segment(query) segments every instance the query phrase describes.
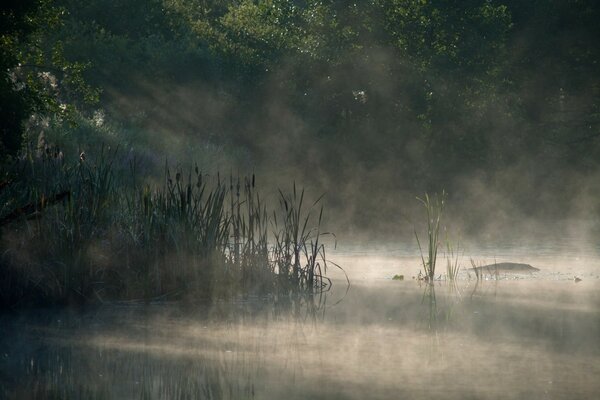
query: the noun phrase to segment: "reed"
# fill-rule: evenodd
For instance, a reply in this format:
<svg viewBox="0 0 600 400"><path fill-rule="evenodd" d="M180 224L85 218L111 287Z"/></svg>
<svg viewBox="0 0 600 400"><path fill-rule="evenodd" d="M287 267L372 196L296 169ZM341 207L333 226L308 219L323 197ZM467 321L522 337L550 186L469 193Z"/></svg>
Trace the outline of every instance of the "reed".
<svg viewBox="0 0 600 400"><path fill-rule="evenodd" d="M471 258L470 261L471 265L476 277L477 282L478 282L483 279L483 275L481 267L477 265L475 261Z"/></svg>
<svg viewBox="0 0 600 400"><path fill-rule="evenodd" d="M229 233L233 241L229 241L226 251L229 265L241 276L241 282L245 291L268 291L272 289L273 277L274 273L269 256L268 225L268 211L256 187L256 178L254 174L250 177L244 177L243 182L239 177L235 180L230 175L230 224Z"/></svg>
<svg viewBox="0 0 600 400"><path fill-rule="evenodd" d="M453 281L457 279L460 268L460 241L457 241L455 248L449 240L447 241L446 268L446 272L448 280Z"/></svg>
<svg viewBox="0 0 600 400"><path fill-rule="evenodd" d="M442 195L431 198L426 193L424 198L417 198L417 200L421 202L426 211L427 221L427 256L424 255L423 248L416 230L414 231L421 257L422 265L424 269L426 279L431 282L434 278L439 244L440 223L443 212L446 193L442 191Z"/></svg>
<svg viewBox="0 0 600 400"><path fill-rule="evenodd" d="M3 288L2 299L13 296L15 290L21 297L30 292L42 298L69 301L74 298L82 301L91 293L89 289L97 279L95 267L85 260L92 243L101 241L111 221L112 205L115 195L112 168L114 153L105 147L99 150L96 164L85 161L83 157L73 163L65 163L62 158L45 156L41 158L21 161L13 166L13 185L2 193L7 204L27 204L17 207L2 219L4 223L2 248L3 256L0 263L4 273L11 277L10 284Z"/></svg>
<svg viewBox="0 0 600 400"><path fill-rule="evenodd" d="M281 278L293 287L308 290L316 289L321 290L329 285L330 281L325 276L328 266L326 254L326 248L322 241L323 237L331 233L321 232L321 225L324 207L320 206L317 219L313 219L314 212L322 197L318 198L312 205L305 209L304 198L304 190L298 191L294 182L291 194L284 194L280 189L279 194L280 211L273 214L273 223L274 245L271 253L274 269Z"/></svg>
<svg viewBox="0 0 600 400"><path fill-rule="evenodd" d="M307 208L303 190L294 189L289 194L279 191L279 208L270 211L257 189L256 177L229 177L229 181L203 174L197 166L187 169L165 165L163 183L158 185L141 184L134 161L127 172L118 167L118 152L103 148L95 158L83 155L73 163L53 156L23 161L12 167L11 183L3 184L0 193L3 235L0 239L0 268L7 278L1 284L0 304L7 305L25 301L62 303L100 301L109 299L218 298L243 293L273 293L281 291L322 291L331 284L325 276L328 265L323 237L328 234L321 229L323 210L318 199Z"/></svg>

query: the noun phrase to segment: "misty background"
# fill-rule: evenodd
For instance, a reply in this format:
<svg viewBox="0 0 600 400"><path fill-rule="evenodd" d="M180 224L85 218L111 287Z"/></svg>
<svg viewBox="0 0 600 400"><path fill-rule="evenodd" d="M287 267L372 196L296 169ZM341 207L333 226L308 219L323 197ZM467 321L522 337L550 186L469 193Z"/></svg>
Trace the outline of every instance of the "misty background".
<svg viewBox="0 0 600 400"><path fill-rule="evenodd" d="M276 194L276 187L304 186L313 200L323 193L327 226L342 238L378 239L390 235L410 236L425 213L415 196L447 192L446 224L457 234L495 240L521 235L536 242L552 231L562 235L594 233L593 222L584 227L579 221L594 221L599 215L600 90L599 39L600 6L595 1L512 1L480 0L458 1L376 0L353 2L342 1L156 0L28 1L11 4L3 11L2 54L4 67L2 153L5 159L37 151L40 141L60 146L66 157L78 157L81 151L93 157L104 144L118 149L130 159L134 157L150 179L160 179L165 163L183 166L196 162L206 174L256 174L258 185ZM9 108L23 97L23 112Z"/></svg>

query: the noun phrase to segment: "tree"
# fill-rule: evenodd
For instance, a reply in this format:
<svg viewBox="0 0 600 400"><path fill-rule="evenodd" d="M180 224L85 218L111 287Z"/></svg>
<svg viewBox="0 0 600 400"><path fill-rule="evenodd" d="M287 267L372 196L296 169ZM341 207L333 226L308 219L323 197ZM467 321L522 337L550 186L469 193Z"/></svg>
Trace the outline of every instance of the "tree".
<svg viewBox="0 0 600 400"><path fill-rule="evenodd" d="M50 32L60 26L64 13L63 9L54 5L51 0L12 0L3 5L0 15L0 120L0 158L16 155L21 147L24 130L23 122L33 114L48 115L62 119L72 119L76 108L75 102L80 99L90 102L96 101L100 91L91 87L82 79L82 72L87 67L85 63L68 61L63 55L63 43L59 40L51 40Z"/></svg>
<svg viewBox="0 0 600 400"><path fill-rule="evenodd" d="M36 9L36 0L13 0L4 4L0 14L0 147L0 160L4 154L14 155L19 149L22 130L22 123L31 111L33 104L32 93L23 85L17 84L15 75L11 70L19 64L18 48L20 40L30 34L34 28L26 16Z"/></svg>

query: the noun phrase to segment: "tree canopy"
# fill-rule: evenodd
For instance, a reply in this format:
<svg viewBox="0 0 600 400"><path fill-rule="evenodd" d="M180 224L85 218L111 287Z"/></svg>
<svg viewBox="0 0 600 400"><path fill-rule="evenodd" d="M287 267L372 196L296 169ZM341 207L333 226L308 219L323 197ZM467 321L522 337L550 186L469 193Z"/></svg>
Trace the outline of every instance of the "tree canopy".
<svg viewBox="0 0 600 400"><path fill-rule="evenodd" d="M64 42L59 38L53 37L52 33L61 28L66 10L56 5L50 0L18 0L5 3L0 14L0 65L2 72L0 79L0 118L2 122L0 128L0 155L5 154L14 155L20 150L24 131L24 121L35 115L67 120L72 119L78 103L92 102L97 101L100 91L88 85L81 74L90 63L67 60L64 56Z"/></svg>
<svg viewBox="0 0 600 400"><path fill-rule="evenodd" d="M159 135L181 134L184 142L207 142L226 147L237 161L301 164L310 158L325 174L340 175L340 165L358 165L367 170L379 167L407 173L407 184L430 181L431 185L473 171L497 171L526 157L539 163L589 171L598 167L600 94L598 32L599 5L590 0L542 0L530 2L503 0L442 1L438 0L372 0L353 3L335 0L145 0L121 1L30 0L7 3L2 12L1 52L2 60L2 152L15 154L21 144L24 122L32 115L51 115L61 121L85 110L94 99L119 125L157 131ZM294 151L300 142L304 153ZM271 143L280 143L274 151Z"/></svg>

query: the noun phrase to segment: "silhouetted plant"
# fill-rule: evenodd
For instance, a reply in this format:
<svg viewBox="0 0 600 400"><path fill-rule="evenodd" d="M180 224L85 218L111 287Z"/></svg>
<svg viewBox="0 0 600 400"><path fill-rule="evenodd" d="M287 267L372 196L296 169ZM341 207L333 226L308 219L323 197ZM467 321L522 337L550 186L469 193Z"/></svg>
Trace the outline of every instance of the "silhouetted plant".
<svg viewBox="0 0 600 400"><path fill-rule="evenodd" d="M163 185L137 184L134 164L131 169L133 179L125 180L114 164L116 152L103 148L95 158L84 154L74 163L53 159L37 159L24 162L13 171L14 184L8 185L0 192L5 204L13 204L13 208L4 206L0 219L5 226L6 240L1 241L2 255L0 267L13 278L2 290L3 304L14 303L28 294L56 302L85 301L111 299L151 299L169 297L194 296L204 298L226 296L241 292L272 293L283 290L317 291L325 289L330 283L325 276L327 265L321 227L323 208L317 216L312 214L320 198L309 209L304 207L304 191L297 191L295 184L290 195L279 192L281 209L270 214L256 187L256 177L238 178L230 177L228 185L218 176L209 180L196 166L185 172L180 168L172 170L165 164Z"/></svg>
<svg viewBox="0 0 600 400"><path fill-rule="evenodd" d="M424 198L417 198L417 200L421 202L426 210L427 218L427 256L423 255L423 250L417 233L415 229L415 235L420 252L422 264L426 277L429 281L433 281L435 274L439 242L440 223L443 212L445 197L445 192L442 192L442 196L436 196L432 200L427 193Z"/></svg>

